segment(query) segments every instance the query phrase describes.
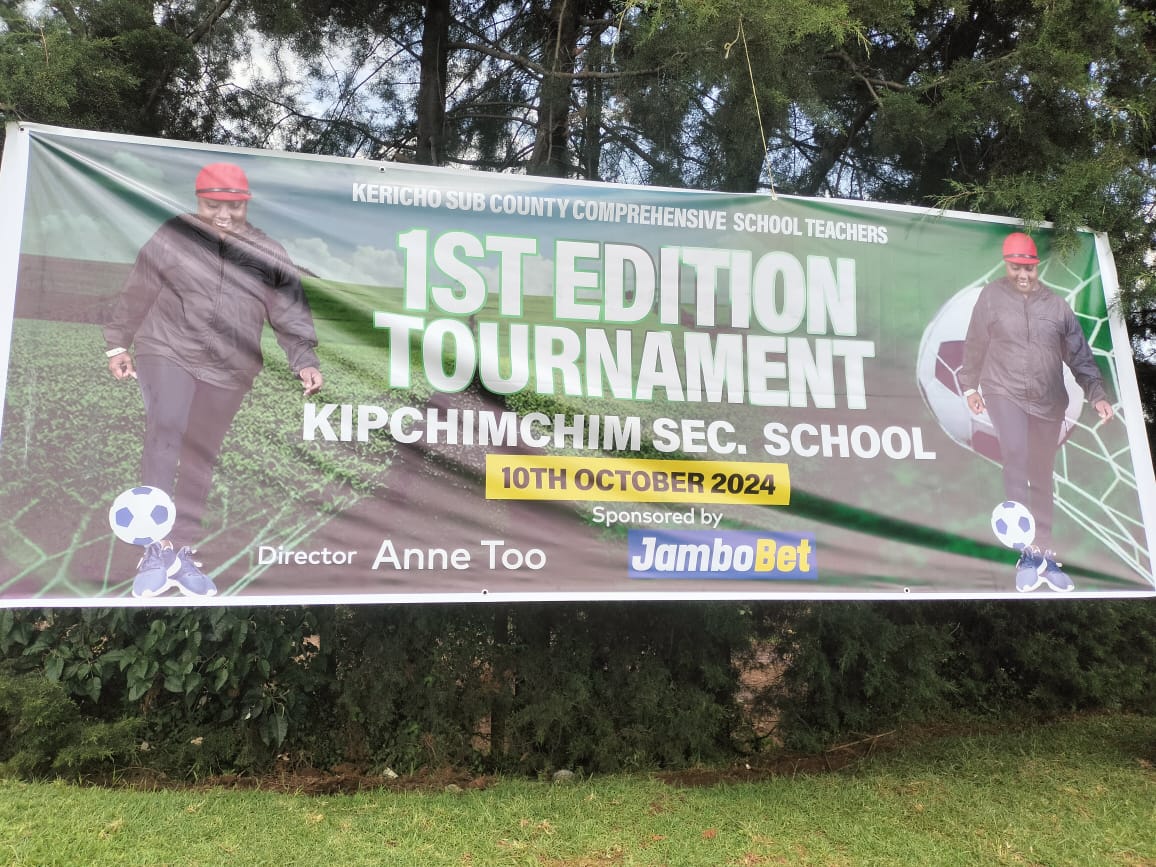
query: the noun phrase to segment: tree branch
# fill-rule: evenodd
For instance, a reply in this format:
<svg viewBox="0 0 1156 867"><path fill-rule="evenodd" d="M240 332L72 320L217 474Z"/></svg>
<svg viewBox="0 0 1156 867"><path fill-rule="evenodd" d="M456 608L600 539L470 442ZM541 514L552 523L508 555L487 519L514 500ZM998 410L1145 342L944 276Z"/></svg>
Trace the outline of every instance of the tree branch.
<svg viewBox="0 0 1156 867"><path fill-rule="evenodd" d="M191 32L186 37L192 45L198 45L209 33L213 25L222 17L232 4L234 0L219 0L214 8L204 20Z"/></svg>
<svg viewBox="0 0 1156 867"><path fill-rule="evenodd" d="M218 0L218 2L202 22L185 37L194 48L210 34L213 26L225 13L232 4L234 0ZM142 108L142 114L146 117L151 114L157 103L164 88L168 86L176 70L176 64L170 60L164 66L161 74L157 76L153 86L150 90Z"/></svg>
<svg viewBox="0 0 1156 867"><path fill-rule="evenodd" d="M631 72L603 72L585 71L567 72L551 69L520 55L516 55L488 45L464 42L450 42L447 46L451 49L477 52L499 60L507 61L540 76L562 78L573 80L594 79L621 79L659 74L668 67L662 66L650 69Z"/></svg>
<svg viewBox="0 0 1156 867"><path fill-rule="evenodd" d="M70 3L64 2L51 2L50 7L59 13L65 21L73 35L77 37L85 37L87 34L87 28L77 12Z"/></svg>

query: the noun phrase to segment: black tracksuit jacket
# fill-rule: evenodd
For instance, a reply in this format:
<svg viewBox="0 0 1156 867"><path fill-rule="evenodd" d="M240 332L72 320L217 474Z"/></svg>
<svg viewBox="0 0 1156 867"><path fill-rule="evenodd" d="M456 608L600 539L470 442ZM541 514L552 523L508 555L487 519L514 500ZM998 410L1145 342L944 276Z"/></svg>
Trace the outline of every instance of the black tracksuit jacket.
<svg viewBox="0 0 1156 867"><path fill-rule="evenodd" d="M248 390L262 366L261 333L268 320L294 372L320 365L314 351L317 341L310 309L295 268L282 246L248 223L243 234L223 237L194 215L180 215L165 222L140 251L104 332L107 348L132 347L137 356L161 356L175 362L200 381L223 388Z"/></svg>
<svg viewBox="0 0 1156 867"><path fill-rule="evenodd" d="M1068 394L1064 383L1063 366L1068 365L1090 403L1107 398L1101 375L1086 338L1071 308L1065 300L1041 284L1031 293L1022 293L1005 276L983 287L974 307L966 337L963 365L959 375L960 385L965 389L979 388L985 396L998 395L1014 401L1031 416L1052 420L1063 419L1068 405Z"/></svg>

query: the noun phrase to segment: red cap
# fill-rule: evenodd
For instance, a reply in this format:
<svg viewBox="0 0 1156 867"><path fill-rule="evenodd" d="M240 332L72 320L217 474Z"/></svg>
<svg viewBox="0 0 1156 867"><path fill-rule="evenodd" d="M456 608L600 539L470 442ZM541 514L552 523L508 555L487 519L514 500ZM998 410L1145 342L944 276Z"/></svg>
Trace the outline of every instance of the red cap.
<svg viewBox="0 0 1156 867"><path fill-rule="evenodd" d="M251 198L251 194L245 173L240 167L229 163L213 163L203 167L196 178L195 191L197 196L214 200L229 201L247 200Z"/></svg>
<svg viewBox="0 0 1156 867"><path fill-rule="evenodd" d="M1018 264L1036 264L1040 261L1035 243L1030 236L1022 232L1013 232L1006 237L1003 244L1003 259L1009 263Z"/></svg>

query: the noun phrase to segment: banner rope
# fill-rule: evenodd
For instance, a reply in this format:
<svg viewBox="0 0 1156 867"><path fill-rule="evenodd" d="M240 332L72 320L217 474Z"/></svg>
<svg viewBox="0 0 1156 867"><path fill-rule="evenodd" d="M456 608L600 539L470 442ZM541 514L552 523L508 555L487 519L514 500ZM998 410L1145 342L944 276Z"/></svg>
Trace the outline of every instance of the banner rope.
<svg viewBox="0 0 1156 867"><path fill-rule="evenodd" d="M744 51L756 114L765 159L769 151L766 133L759 103L751 59L742 19L740 16L738 24L738 31L734 40L724 44L724 59L729 59L730 52L734 45L741 40ZM768 163L767 170L772 200L777 200L774 178L773 169Z"/></svg>

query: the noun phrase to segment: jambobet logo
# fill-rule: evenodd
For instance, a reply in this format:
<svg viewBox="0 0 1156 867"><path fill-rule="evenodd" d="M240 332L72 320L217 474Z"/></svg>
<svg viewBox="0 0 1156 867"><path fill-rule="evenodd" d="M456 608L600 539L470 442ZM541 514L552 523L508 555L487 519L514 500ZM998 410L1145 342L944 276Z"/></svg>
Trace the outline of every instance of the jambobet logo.
<svg viewBox="0 0 1156 867"><path fill-rule="evenodd" d="M818 579L813 535L771 532L762 533L742 531L655 531L631 530L628 534L629 576L633 578L701 578L783 580Z"/></svg>

